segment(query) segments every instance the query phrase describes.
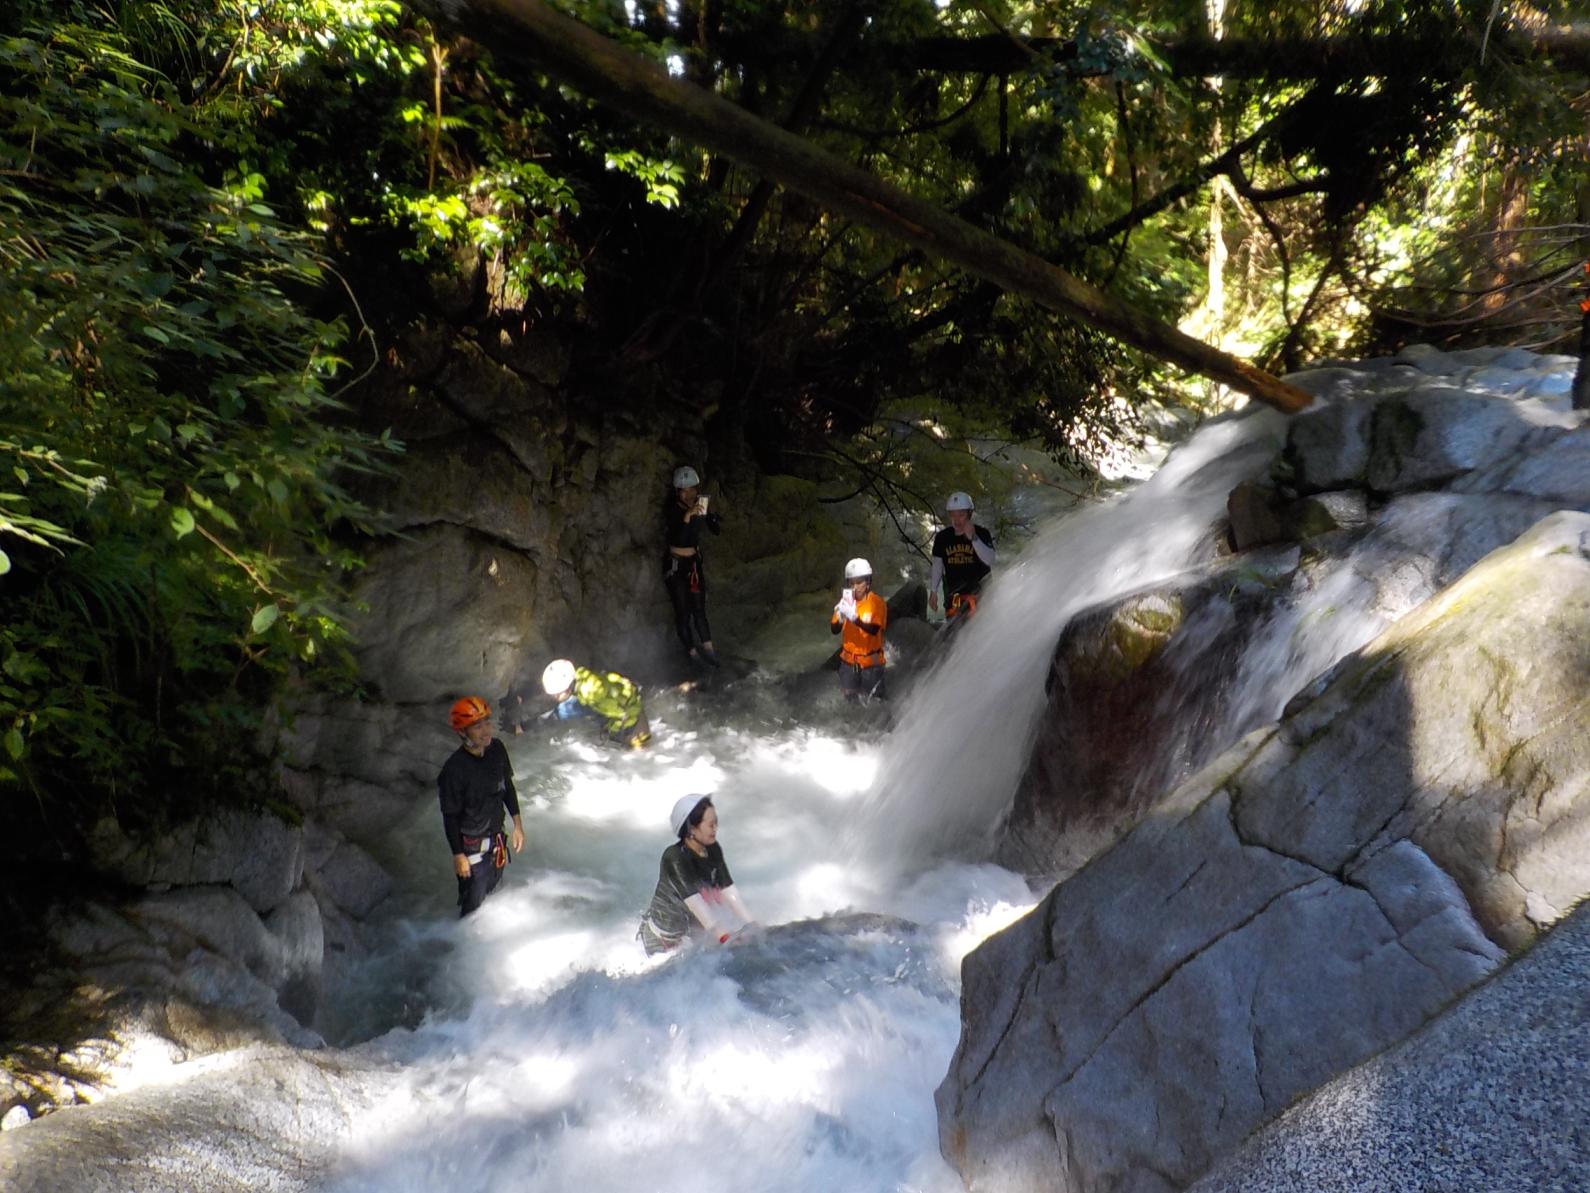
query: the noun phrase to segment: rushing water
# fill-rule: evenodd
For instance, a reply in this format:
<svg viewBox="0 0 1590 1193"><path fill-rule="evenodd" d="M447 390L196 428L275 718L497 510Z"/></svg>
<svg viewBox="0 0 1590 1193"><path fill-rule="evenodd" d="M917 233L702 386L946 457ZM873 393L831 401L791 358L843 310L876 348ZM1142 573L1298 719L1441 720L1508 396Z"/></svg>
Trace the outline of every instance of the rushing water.
<svg viewBox="0 0 1590 1193"><path fill-rule="evenodd" d="M330 1188L342 1193L493 1186L553 1190L960 1190L960 1180L940 1157L933 1098L959 1035L959 961L968 949L1027 910L1037 898L1018 875L978 861L1017 779L1040 707L1048 647L1072 611L1182 569L1201 552L1229 488L1274 451L1280 420L1253 414L1205 427L1149 482L1119 501L1071 515L1002 567L978 618L893 716L847 716L835 693L757 676L719 690L653 694L654 747L626 754L576 740L510 739L530 843L481 912L461 924L450 918L450 879L432 809L420 809L401 835L426 852L435 898L409 921L405 972L372 969L368 1005L378 1015L400 997L432 1008L413 1031L392 1032L376 1046L400 1063L391 1096L361 1123ZM727 861L762 930L727 948L703 947L648 961L633 934L655 882L672 802L691 791L714 792Z"/></svg>
<svg viewBox="0 0 1590 1193"><path fill-rule="evenodd" d="M462 925L446 917L447 859L436 850L437 907L417 925L416 951L430 960L427 997L442 1007L411 1033L394 1033L379 1045L401 1061L399 1085L381 1111L366 1120L332 1188L349 1192L472 1188L484 1180L506 1189L667 1190L959 1189L959 1181L939 1157L932 1095L957 1040L959 958L972 944L1026 910L1033 899L1020 879L995 867L946 862L901 886L881 886L879 870L849 854L858 808L880 761L877 743L845 741L836 732L744 716L750 680L737 692L664 697L654 702L658 746L642 754L618 754L593 745L511 742L531 844L481 911ZM771 928L729 948L694 948L668 960L646 960L634 934L668 840L667 813L679 793L714 791L726 856L753 915ZM416 837L440 832L427 820L412 827Z"/></svg>
<svg viewBox="0 0 1590 1193"><path fill-rule="evenodd" d="M1277 449L1286 426L1282 417L1266 410L1211 422L1175 451L1149 480L1118 499L1082 510L1048 527L1010 567L1003 567L977 617L961 632L933 682L922 686L887 744L868 802L869 846L894 853L906 873L924 857L986 855L1025 765L1043 706L1043 685L1056 639L1071 616L1092 605L1156 583L1212 553L1211 529L1223 514L1229 490L1261 469Z"/></svg>
<svg viewBox="0 0 1590 1193"><path fill-rule="evenodd" d="M959 961L970 948L1029 909L1037 897L1016 874L982 863L1030 752L1053 642L1078 610L1156 583L1213 554L1210 535L1232 486L1263 468L1284 431L1281 418L1260 411L1207 425L1132 493L1060 519L999 568L978 614L898 707L852 712L826 684L761 675L704 690L651 693L655 745L642 753L616 752L578 738L509 737L530 844L481 911L463 923L453 918L451 870L433 805L396 827L420 896L388 948L358 970L331 1034L352 1041L395 1021L412 1023L365 1045L390 1084L373 1109L360 1112L334 1171L314 1187L341 1193L468 1189L605 1191L961 1190L961 1181L940 1157L933 1095L958 1040ZM1335 571L1298 570L1297 592L1255 633L1236 677L1235 722L1272 719L1293 691L1427 594L1434 575L1387 582L1402 556L1395 540L1424 538L1445 513L1436 497L1405 498ZM654 885L672 803L684 792L713 792L721 817L720 838L745 902L763 927L728 947L690 947L669 958L647 959L633 934ZM1539 401L1558 401L1558 374L1532 370Z"/></svg>

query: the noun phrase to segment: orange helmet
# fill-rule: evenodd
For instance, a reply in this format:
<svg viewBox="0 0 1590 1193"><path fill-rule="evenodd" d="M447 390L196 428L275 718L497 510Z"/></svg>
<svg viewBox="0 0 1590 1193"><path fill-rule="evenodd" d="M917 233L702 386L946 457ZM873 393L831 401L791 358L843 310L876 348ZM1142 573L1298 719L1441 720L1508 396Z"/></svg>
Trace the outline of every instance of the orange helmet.
<svg viewBox="0 0 1590 1193"><path fill-rule="evenodd" d="M468 696L458 700L452 705L449 718L451 726L455 731L461 732L470 726L490 717L491 713L490 707L482 698L475 696Z"/></svg>

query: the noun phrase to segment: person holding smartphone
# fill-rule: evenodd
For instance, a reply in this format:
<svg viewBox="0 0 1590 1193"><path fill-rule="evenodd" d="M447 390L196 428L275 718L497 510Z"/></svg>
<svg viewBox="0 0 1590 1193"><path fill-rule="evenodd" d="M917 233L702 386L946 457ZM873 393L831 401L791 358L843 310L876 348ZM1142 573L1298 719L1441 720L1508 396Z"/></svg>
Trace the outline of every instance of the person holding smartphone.
<svg viewBox="0 0 1590 1193"><path fill-rule="evenodd" d="M664 582L673 608L676 633L689 658L714 667L719 666L706 613L706 587L700 543L703 527L716 535L722 531L718 513L709 512L709 499L699 491L700 479L694 469L687 465L674 470L671 490L663 505L667 553L664 560Z"/></svg>
<svg viewBox="0 0 1590 1193"><path fill-rule="evenodd" d="M839 675L841 692L847 701L867 701L887 698L884 686L885 668L884 633L888 618L888 605L872 588L872 567L865 558L853 558L845 566L845 586L831 616L831 632L841 635Z"/></svg>
<svg viewBox="0 0 1590 1193"><path fill-rule="evenodd" d="M952 624L975 614L980 587L995 565L994 539L985 527L974 523L974 506L972 497L962 490L949 495L945 508L950 525L938 531L933 541L931 570L928 582L929 609L937 611L939 586L943 582L946 619Z"/></svg>

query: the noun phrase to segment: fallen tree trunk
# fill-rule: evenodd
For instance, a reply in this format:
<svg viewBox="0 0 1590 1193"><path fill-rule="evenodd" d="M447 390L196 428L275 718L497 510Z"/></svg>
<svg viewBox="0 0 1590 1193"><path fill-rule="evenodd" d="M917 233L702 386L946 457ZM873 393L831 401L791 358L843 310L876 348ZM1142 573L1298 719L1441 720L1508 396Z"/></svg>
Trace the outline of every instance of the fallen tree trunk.
<svg viewBox="0 0 1590 1193"><path fill-rule="evenodd" d="M449 0L447 7L458 14L487 22L500 41L521 49L548 70L597 99L738 162L836 212L909 243L1003 289L1091 325L1144 352L1225 385L1284 412L1295 413L1310 405L1311 396L1252 365L1141 313L1073 275L886 182L692 84L670 77L659 65L630 52L538 0Z"/></svg>

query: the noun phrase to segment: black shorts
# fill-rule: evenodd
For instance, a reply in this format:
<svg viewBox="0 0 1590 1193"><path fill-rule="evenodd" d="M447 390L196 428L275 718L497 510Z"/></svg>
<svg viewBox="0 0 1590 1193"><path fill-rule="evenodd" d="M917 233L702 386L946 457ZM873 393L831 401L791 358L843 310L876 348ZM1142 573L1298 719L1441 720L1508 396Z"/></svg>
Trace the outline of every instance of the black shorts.
<svg viewBox="0 0 1590 1193"><path fill-rule="evenodd" d="M865 668L860 668L850 664L841 663L839 667L839 677L841 690L847 699L887 699L884 683L886 667L881 665Z"/></svg>

